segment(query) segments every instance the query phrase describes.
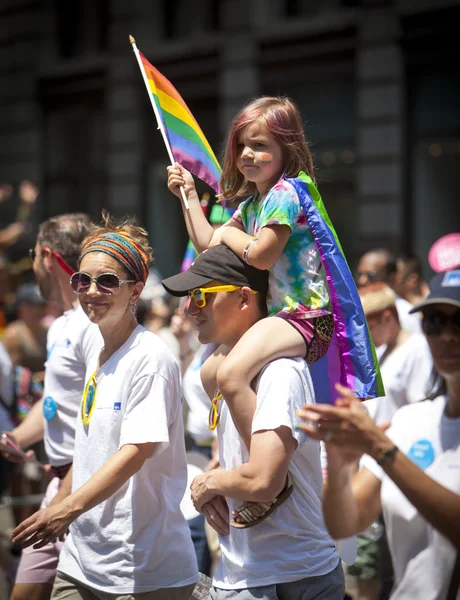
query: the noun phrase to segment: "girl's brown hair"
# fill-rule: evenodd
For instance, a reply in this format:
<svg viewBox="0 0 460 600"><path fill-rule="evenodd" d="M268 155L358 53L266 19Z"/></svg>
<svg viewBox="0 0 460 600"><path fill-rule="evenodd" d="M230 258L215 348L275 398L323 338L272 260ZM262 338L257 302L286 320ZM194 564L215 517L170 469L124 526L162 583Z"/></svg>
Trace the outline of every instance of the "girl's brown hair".
<svg viewBox="0 0 460 600"><path fill-rule="evenodd" d="M258 124L266 128L282 148L284 163L284 174L288 177L296 177L302 170L314 180L314 170L312 158L304 135L302 120L298 108L290 98L263 96L252 101L243 108L234 119L229 130L223 164L223 170L221 178L222 200L242 200L256 193L257 189L256 184L246 180L237 167L236 149L238 136L248 125Z"/></svg>

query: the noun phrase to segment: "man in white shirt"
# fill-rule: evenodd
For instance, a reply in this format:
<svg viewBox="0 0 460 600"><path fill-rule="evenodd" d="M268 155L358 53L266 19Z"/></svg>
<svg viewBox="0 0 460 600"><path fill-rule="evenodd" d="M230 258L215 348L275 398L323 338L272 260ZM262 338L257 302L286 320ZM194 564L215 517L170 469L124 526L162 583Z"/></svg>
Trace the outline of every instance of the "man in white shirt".
<svg viewBox="0 0 460 600"><path fill-rule="evenodd" d="M425 399L430 385L433 367L432 357L425 336L403 330L399 320L399 314L396 307L396 295L390 287L383 283L375 283L360 288L359 291L365 315L367 319L372 339L377 347L385 346L385 350L379 359L386 396L366 401L365 404L374 420L379 424L390 422L398 409L407 404L421 401Z"/></svg>
<svg viewBox="0 0 460 600"><path fill-rule="evenodd" d="M355 276L355 278L358 288L371 283L384 282L398 293L395 287L398 271L397 260L389 250L382 248L377 248L366 253L360 258ZM412 333L421 333L421 324L419 316L408 313L412 308L412 304L400 296L396 296L395 302L400 322L403 329Z"/></svg>
<svg viewBox="0 0 460 600"><path fill-rule="evenodd" d="M252 427L251 445L249 453L236 429L224 399L214 401L218 416L217 430L221 468L200 475L192 482L192 498L196 508L205 515L208 523L219 532L222 557L214 578L211 596L214 600L278 599L283 600L342 599L344 594L343 574L336 548L324 525L321 507L322 476L319 445L296 430L297 412L305 403L314 402L314 392L308 368L303 359L280 359L269 363L263 370L256 381L257 405ZM192 301L187 313L196 321L200 343L220 343L225 351L231 350L251 326L266 315L265 298L269 273L251 267L223 244L208 249L199 256L187 271L162 281L169 294L184 296L191 292ZM249 501L249 512L255 516L257 503L271 504L273 499L280 496L285 497L269 515L241 528L235 520L229 523L229 510L233 513L244 502ZM214 287L229 284L238 287L232 291L217 291ZM196 303L197 291L206 301ZM292 480L292 494L285 493ZM207 293L206 288L215 289Z"/></svg>
<svg viewBox="0 0 460 600"><path fill-rule="evenodd" d="M99 352L102 346L102 339L98 327L92 324L78 305L77 298L69 285L70 275L76 270L81 243L89 232L90 220L87 215L74 213L54 217L41 224L35 247L31 252L34 273L44 298L58 303L64 311L62 316L55 320L49 330L47 340L47 360L45 368L44 394L42 400L34 405L24 421L12 431L4 434L20 448L26 448L43 439L48 458L54 476L49 485L41 507L47 506L59 500L60 494L65 494L71 483L70 479L65 477L72 463L76 420L85 381L86 365L94 354ZM49 600L62 543L58 541L38 549L30 547L23 550L10 600ZM6 454L5 437L0 446Z"/></svg>

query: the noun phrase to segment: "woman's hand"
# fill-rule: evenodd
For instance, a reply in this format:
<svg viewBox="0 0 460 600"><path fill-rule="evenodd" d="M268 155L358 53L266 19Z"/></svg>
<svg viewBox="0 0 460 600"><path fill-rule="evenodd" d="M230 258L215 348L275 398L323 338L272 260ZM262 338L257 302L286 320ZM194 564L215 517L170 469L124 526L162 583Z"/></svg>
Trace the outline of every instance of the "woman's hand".
<svg viewBox="0 0 460 600"><path fill-rule="evenodd" d="M53 506L40 510L24 521L13 530L12 535L12 540L13 544L19 544L24 548L28 547L32 545L37 549L55 541L57 539L63 539L70 525L78 515L70 508L70 503L65 501Z"/></svg>
<svg viewBox="0 0 460 600"><path fill-rule="evenodd" d="M168 189L179 198L181 198L181 194L180 187L183 186L186 196L188 197L190 192L196 192L194 180L190 172L183 168L179 163L176 163L172 166L167 166L168 178Z"/></svg>
<svg viewBox="0 0 460 600"><path fill-rule="evenodd" d="M388 425L378 427L371 418L363 405L348 388L337 384L336 388L341 396L336 401L335 405L320 404L306 405L303 410L299 412L299 416L304 422L298 426L314 439L325 442L328 455L328 468L339 468L354 463L365 453L373 456L381 444L389 441L384 432Z"/></svg>

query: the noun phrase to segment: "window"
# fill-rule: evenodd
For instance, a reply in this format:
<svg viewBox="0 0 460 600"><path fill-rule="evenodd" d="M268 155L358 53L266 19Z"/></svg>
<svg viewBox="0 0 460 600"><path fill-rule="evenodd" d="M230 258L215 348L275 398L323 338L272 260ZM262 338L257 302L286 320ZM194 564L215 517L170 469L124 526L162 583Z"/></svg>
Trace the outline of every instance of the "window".
<svg viewBox="0 0 460 600"><path fill-rule="evenodd" d="M108 15L108 0L54 0L57 54L60 58L67 59L80 57L90 53L104 51L107 47Z"/></svg>
<svg viewBox="0 0 460 600"><path fill-rule="evenodd" d="M101 79L83 78L74 81L57 83L49 82L41 85L41 91L45 125L44 180L45 188L42 193L46 199L46 213L45 218L59 213L81 211L86 212L95 219L99 219L101 210L104 206L106 185L105 168L106 161L104 99Z"/></svg>

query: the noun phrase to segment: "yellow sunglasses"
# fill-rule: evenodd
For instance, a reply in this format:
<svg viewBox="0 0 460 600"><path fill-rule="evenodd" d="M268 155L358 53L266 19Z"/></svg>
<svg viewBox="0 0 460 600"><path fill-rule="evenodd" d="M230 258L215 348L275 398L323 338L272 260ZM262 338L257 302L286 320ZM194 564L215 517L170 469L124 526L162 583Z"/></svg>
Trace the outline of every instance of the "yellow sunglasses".
<svg viewBox="0 0 460 600"><path fill-rule="evenodd" d="M204 308L206 305L206 293L231 292L238 290L236 289L241 289L242 286L230 285L222 285L206 288L197 288L189 291L188 294L191 299L198 308ZM257 294L257 291L251 290L253 294Z"/></svg>

